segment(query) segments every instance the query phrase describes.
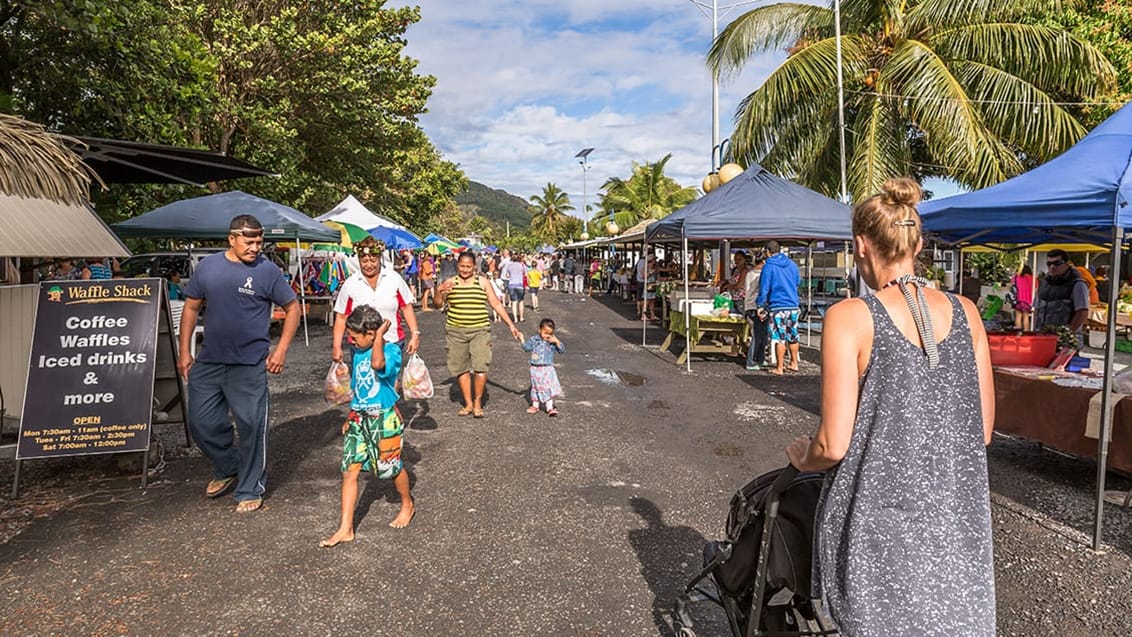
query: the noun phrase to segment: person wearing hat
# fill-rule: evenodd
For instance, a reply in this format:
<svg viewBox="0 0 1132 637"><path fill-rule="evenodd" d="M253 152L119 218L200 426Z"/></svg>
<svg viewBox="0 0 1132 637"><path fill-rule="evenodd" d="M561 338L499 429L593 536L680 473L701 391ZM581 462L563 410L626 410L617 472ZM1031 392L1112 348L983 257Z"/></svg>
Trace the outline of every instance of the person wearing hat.
<svg viewBox="0 0 1132 637"><path fill-rule="evenodd" d="M188 421L194 440L215 469L204 494L212 499L233 490L237 513L256 511L262 506L266 480L266 453L268 426L268 373L280 374L299 322L299 306L294 292L278 266L262 256L264 228L255 216L243 214L231 220L227 250L202 258L184 289L185 300L179 334L178 372L188 381ZM204 323L206 338L195 361L190 346L201 309L206 300L209 308ZM284 308L285 316L280 339L272 351L269 331L274 304ZM229 411L236 421L236 436L228 420Z"/></svg>
<svg viewBox="0 0 1132 637"><path fill-rule="evenodd" d="M381 267L385 244L372 237L367 237L353 245L361 269L343 282L334 305L335 318L332 341L332 358L336 363L343 360L343 342L346 331L346 319L356 306L367 305L376 309L381 316L390 318L392 326L384 335L386 342L401 344L405 354L412 355L418 350L420 333L413 307L415 298L404 278L394 270ZM403 321L396 318L399 313Z"/></svg>

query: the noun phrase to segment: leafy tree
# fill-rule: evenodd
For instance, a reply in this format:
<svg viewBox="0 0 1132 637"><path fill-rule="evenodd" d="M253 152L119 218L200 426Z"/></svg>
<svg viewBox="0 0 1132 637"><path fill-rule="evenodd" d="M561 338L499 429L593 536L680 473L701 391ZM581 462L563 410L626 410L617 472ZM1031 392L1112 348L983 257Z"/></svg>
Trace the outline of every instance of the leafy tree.
<svg viewBox="0 0 1132 637"><path fill-rule="evenodd" d="M571 205L568 195L553 183L549 183L544 187L542 195L534 195L529 198L530 204L529 211L532 215L530 230L531 235L543 241L550 242L559 241L562 237L562 227L566 212L576 209Z"/></svg>
<svg viewBox="0 0 1132 637"><path fill-rule="evenodd" d="M986 187L1022 172L1028 162L1042 162L1064 151L1085 133L1085 128L1058 101L1091 99L1103 93L1114 81L1114 68L1093 45L1061 29L1022 23L1023 16L1038 6L1051 6L1052 0L845 0L841 6L846 109L846 147L850 192L856 200L877 191L886 178L903 175L948 177L969 188ZM731 148L734 155L831 195L840 189L835 40L832 9L794 3L780 3L752 9L730 24L713 43L708 64L719 73L738 71L752 54L788 46L789 58L738 107Z"/></svg>
<svg viewBox="0 0 1132 637"><path fill-rule="evenodd" d="M86 0L0 0L0 104L62 132L198 147L229 154L276 171L281 177L239 181L232 186L312 212L327 210L349 191L392 218L420 227L447 208L465 180L456 166L442 160L417 123L436 80L415 73L416 61L403 55L406 29L420 18L418 8L388 8L376 1L347 3L319 0L301 4L276 0L205 0L195 3L137 0L97 3ZM116 188L98 210L108 217L126 216L200 191L183 188Z"/></svg>
<svg viewBox="0 0 1132 637"><path fill-rule="evenodd" d="M634 162L631 176L626 180L616 177L609 178L601 187L606 192L600 196L600 207L607 213L611 210L621 215L618 219L619 224L633 225L644 219L660 219L696 199L696 188L682 186L671 178L664 175L665 166L671 158L671 154L667 154L657 162L640 164Z"/></svg>
<svg viewBox="0 0 1132 637"><path fill-rule="evenodd" d="M1111 0L1079 0L1065 3L1061 7L1037 13L1036 20L1040 24L1064 29L1096 46L1114 66L1118 79L1110 92L1098 96L1098 104L1086 106L1080 109L1084 123L1089 129L1098 124L1122 105L1132 101L1132 5L1125 1Z"/></svg>

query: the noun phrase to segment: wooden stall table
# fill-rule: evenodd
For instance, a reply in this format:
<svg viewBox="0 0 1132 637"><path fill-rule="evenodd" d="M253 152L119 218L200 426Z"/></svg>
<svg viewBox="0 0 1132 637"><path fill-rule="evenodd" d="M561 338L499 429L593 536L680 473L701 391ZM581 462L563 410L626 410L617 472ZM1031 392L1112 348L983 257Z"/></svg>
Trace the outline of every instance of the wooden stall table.
<svg viewBox="0 0 1132 637"><path fill-rule="evenodd" d="M732 315L725 317L716 317L708 315L688 315L684 312L673 311L669 314L668 334L661 346L662 350L666 350L678 339L684 339L685 331L685 322L689 320L690 336L689 347L677 358L677 364L683 364L690 353L725 353L735 356L745 355L745 345L750 333L749 322L740 315Z"/></svg>
<svg viewBox="0 0 1132 637"><path fill-rule="evenodd" d="M1091 331L1095 330L1104 333L1107 329L1107 314L1108 306L1104 304L1091 305L1086 324L1086 328ZM1126 313L1118 313L1116 317L1115 328L1118 335L1123 335L1126 339L1132 332L1132 319Z"/></svg>
<svg viewBox="0 0 1132 637"><path fill-rule="evenodd" d="M995 430L1024 437L1050 447L1082 457L1096 458L1098 438L1086 436L1090 400L1100 392L1092 389L1062 386L1047 380L1029 377L1001 368L994 368L996 407ZM1109 468L1132 475L1132 401L1124 398L1116 405L1107 462Z"/></svg>

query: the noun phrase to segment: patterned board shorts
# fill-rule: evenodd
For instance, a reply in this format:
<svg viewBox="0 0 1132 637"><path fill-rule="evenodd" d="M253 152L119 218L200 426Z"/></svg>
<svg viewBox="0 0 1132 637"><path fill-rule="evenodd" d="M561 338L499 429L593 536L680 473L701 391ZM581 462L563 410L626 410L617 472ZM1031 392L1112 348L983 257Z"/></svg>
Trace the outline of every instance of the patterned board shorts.
<svg viewBox="0 0 1132 637"><path fill-rule="evenodd" d="M398 411L394 408L375 413L351 411L347 417L349 427L344 438L341 471L346 472L352 465L361 464L363 471L370 472L380 478L394 478L401 472L403 464L401 455L403 434L403 425Z"/></svg>
<svg viewBox="0 0 1132 637"><path fill-rule="evenodd" d="M797 324L799 316L799 310L798 309L786 310L772 311L770 317L770 322L768 326L770 340L775 341L784 341L790 344L795 344L799 342Z"/></svg>

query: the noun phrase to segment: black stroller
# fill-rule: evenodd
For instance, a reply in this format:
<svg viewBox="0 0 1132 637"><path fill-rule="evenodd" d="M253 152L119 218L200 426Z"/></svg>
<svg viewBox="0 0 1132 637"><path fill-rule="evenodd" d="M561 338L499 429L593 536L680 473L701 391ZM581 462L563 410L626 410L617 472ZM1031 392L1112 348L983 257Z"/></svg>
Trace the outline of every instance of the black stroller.
<svg viewBox="0 0 1132 637"><path fill-rule="evenodd" d="M827 626L810 595L814 520L824 473L799 473L792 465L767 473L748 483L732 497L726 528L726 540L708 542L704 548L704 568L686 587L684 594L677 600L673 615L673 630L680 637L694 637L696 633L688 607L690 602L708 600L723 607L734 637L782 635L836 635L837 631ZM701 586L705 580L713 583L715 591Z"/></svg>

